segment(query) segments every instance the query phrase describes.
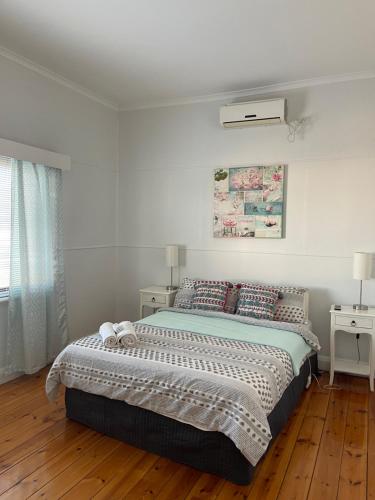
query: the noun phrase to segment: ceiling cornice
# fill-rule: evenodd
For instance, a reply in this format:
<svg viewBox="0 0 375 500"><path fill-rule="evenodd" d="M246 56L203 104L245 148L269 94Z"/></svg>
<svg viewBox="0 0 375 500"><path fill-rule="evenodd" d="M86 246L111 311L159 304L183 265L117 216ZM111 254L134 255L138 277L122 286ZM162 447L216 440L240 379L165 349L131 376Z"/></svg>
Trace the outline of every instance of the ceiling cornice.
<svg viewBox="0 0 375 500"><path fill-rule="evenodd" d="M117 111L120 109L118 104L104 97L100 96L94 92L46 68L4 47L0 46L0 55L47 78L56 82L97 102Z"/></svg>
<svg viewBox="0 0 375 500"><path fill-rule="evenodd" d="M174 106L185 105L203 102L231 100L237 99L243 97L247 97L272 93L302 88L359 80L371 79L375 79L375 71L365 71L361 72L321 77L268 85L235 91L231 91L184 98L159 100L161 101L135 106L120 106L120 111L126 111L147 109Z"/></svg>
<svg viewBox="0 0 375 500"><path fill-rule="evenodd" d="M296 89L358 80L375 79L375 71L367 71L337 75L320 77L262 86L235 91L229 91L190 97L173 99L167 99L136 105L121 105L105 97L99 95L89 89L78 84L73 81L62 76L0 45L0 55L12 61L64 86L116 111L124 111L148 109L192 104L197 103L230 100L234 100L243 97L248 97Z"/></svg>

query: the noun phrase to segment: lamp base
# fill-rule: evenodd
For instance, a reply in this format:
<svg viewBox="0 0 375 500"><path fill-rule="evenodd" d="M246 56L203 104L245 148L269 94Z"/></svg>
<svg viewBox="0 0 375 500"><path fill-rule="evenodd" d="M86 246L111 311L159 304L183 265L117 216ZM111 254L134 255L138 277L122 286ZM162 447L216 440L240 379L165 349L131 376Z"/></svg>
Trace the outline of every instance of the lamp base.
<svg viewBox="0 0 375 500"><path fill-rule="evenodd" d="M359 304L353 304L353 309L359 311L363 311L368 310L368 306L367 305Z"/></svg>
<svg viewBox="0 0 375 500"><path fill-rule="evenodd" d="M171 291L177 290L178 288L179 287L175 286L168 285L167 287L166 285L166 290Z"/></svg>

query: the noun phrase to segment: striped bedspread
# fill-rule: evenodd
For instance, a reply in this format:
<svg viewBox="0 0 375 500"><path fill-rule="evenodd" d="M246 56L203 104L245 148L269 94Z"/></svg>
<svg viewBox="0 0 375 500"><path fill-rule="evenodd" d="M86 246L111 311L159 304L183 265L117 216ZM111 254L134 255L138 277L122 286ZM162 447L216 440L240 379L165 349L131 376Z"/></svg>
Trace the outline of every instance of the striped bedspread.
<svg viewBox="0 0 375 500"><path fill-rule="evenodd" d="M174 329L137 323L135 327L139 339L135 348L106 348L97 334L76 341L65 348L56 359L47 378L46 391L50 399L56 398L60 384L87 392L126 402L194 426L205 431L220 431L230 438L252 465L256 465L268 447L271 437L267 416L278 402L294 375L290 354L281 348Z"/></svg>

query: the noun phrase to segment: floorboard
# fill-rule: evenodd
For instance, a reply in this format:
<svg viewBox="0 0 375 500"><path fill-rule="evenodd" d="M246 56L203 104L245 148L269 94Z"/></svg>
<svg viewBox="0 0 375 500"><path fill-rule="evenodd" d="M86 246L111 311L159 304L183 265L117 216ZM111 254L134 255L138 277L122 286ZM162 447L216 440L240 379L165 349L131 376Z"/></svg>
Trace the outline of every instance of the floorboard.
<svg viewBox="0 0 375 500"><path fill-rule="evenodd" d="M314 499L322 499L331 500L336 499L337 495L342 455L345 433L349 396L348 391L332 391L330 398L328 409L316 463L309 493L309 500Z"/></svg>
<svg viewBox="0 0 375 500"><path fill-rule="evenodd" d="M24 376L0 386L0 500L38 498L74 500L97 499L135 499L182 500L189 499L286 500L375 499L375 395L369 392L368 381L362 378L338 375L335 380L342 390L330 391L322 389L315 381L304 394L288 423L258 466L252 483L247 486L238 486L217 477L148 453L100 434L65 417L63 393L55 403L49 403L44 394L44 384L47 368L32 376ZM322 386L327 383L327 373L320 380Z"/></svg>
<svg viewBox="0 0 375 500"><path fill-rule="evenodd" d="M276 498L279 492L288 467L295 443L304 420L311 396L312 390L305 392L300 403L286 426L260 464L258 472L254 480L249 486L249 490L248 497L254 499L260 498L267 500Z"/></svg>
<svg viewBox="0 0 375 500"><path fill-rule="evenodd" d="M352 392L349 397L348 409L343 451L340 472L338 498L343 499L352 499L361 500L366 498L367 486L367 452L368 442L367 438L368 430L368 394L364 393L354 393Z"/></svg>
<svg viewBox="0 0 375 500"><path fill-rule="evenodd" d="M375 393L369 393L369 410L368 433L368 443L367 448L368 452L367 465L367 476L368 480L367 487L367 496L369 500L375 500L375 438Z"/></svg>
<svg viewBox="0 0 375 500"><path fill-rule="evenodd" d="M330 391L322 391L314 384L308 407L301 426L300 431L295 442L293 451L278 497L283 500L300 500L307 498L314 470L327 412L330 395Z"/></svg>

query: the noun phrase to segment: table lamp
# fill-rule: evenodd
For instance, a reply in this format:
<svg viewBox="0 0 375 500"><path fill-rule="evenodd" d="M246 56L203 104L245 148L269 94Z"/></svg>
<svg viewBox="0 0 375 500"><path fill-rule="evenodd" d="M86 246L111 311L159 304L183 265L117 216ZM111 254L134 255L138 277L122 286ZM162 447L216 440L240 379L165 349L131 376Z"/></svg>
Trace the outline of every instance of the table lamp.
<svg viewBox="0 0 375 500"><path fill-rule="evenodd" d="M178 288L175 286L173 286L173 268L178 266L179 262L179 247L176 245L167 245L166 248L166 263L167 267L170 267L170 285L165 288L168 290L175 290Z"/></svg>
<svg viewBox="0 0 375 500"><path fill-rule="evenodd" d="M354 252L353 257L353 279L360 280L360 295L359 304L354 304L353 309L361 311L368 309L368 306L362 304L362 284L363 280L367 280L371 279L372 265L372 254L363 252Z"/></svg>

